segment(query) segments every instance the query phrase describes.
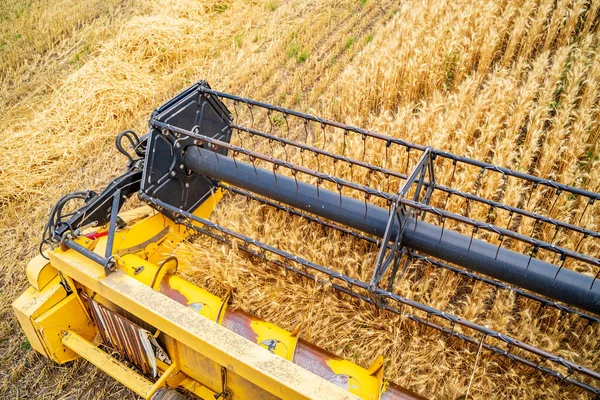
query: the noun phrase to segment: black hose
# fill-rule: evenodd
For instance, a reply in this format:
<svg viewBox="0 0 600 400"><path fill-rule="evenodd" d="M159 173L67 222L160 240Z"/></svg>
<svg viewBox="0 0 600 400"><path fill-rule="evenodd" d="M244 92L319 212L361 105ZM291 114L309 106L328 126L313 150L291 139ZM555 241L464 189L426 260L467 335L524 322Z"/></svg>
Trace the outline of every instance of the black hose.
<svg viewBox="0 0 600 400"><path fill-rule="evenodd" d="M76 191L63 196L51 209L47 223L45 224L39 249L40 254L46 259L48 259L43 253L43 248L44 244L50 245L57 244L54 236L57 228L59 226L66 223L63 219L63 210L66 204L70 201L78 199L81 200L86 200L90 197L91 191ZM69 226L69 230L72 231L73 227Z"/></svg>

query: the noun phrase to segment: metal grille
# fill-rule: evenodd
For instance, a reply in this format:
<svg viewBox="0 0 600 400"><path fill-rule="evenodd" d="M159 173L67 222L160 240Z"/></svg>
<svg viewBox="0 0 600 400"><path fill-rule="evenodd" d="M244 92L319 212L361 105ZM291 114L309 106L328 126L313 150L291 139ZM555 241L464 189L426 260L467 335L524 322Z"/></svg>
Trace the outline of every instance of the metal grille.
<svg viewBox="0 0 600 400"><path fill-rule="evenodd" d="M232 144L202 135L199 129L188 130L153 120L151 125L165 133L195 138L195 145L211 150L226 149L236 165L251 164L257 174L260 168L272 171L276 192L278 179L285 177L294 179L298 193L301 181L316 185L318 203L320 190L338 191L341 209L344 197L364 201L364 220L368 220L372 205L388 209L388 224L383 237L360 232L354 226L344 226L240 188L220 185L234 196L242 196L330 229L334 229L380 247L370 282L362 281L256 240L213 222L193 215L146 194L140 196L155 207L173 213L178 222L200 233L235 247L302 277L326 283L330 288L385 310L402 315L419 324L525 365L600 396L600 373L547 351L460 317L407 297L396 291L396 284L409 269L430 268L446 270L472 281L481 282L497 290L510 290L517 296L539 303L539 310L549 307L570 318L561 318L559 323L571 322L565 329L583 324L583 330L598 324L598 318L588 312L431 256L403 243L403 237L425 222L438 228L440 244L453 231L471 238L465 253L470 256L472 242L480 241L494 245L495 259L501 258L509 250L524 257L526 276L532 262L554 265L552 283L573 271L589 278L589 291L596 290L600 273L600 234L593 229L593 215L598 213L599 194L468 158L343 124L202 87L198 91L205 96L216 96L225 103L234 115ZM216 163L225 161L227 156L214 152ZM406 219L411 217L412 225L405 224Z"/></svg>
<svg viewBox="0 0 600 400"><path fill-rule="evenodd" d="M92 317L97 327L104 344L120 354L120 356L139 368L143 374L147 374L156 377L157 371L156 363L153 350L147 337L149 332L140 327L127 319L112 311L92 299L88 297L87 300Z"/></svg>

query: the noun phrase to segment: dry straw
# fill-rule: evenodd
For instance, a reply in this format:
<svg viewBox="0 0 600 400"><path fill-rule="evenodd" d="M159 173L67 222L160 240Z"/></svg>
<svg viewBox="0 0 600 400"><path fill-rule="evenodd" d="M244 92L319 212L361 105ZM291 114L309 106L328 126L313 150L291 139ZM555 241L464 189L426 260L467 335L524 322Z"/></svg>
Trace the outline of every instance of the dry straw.
<svg viewBox="0 0 600 400"><path fill-rule="evenodd" d="M403 138L598 191L599 170L599 2L582 0L540 1L393 2L321 1L180 1L98 3L114 10L114 18L100 16L84 3L67 11L50 4L34 2L25 19L1 19L2 32L14 32L14 27L47 26L48 36L36 36L2 49L2 104L10 105L0 117L4 133L0 141L0 279L2 290L0 333L0 396L14 398L26 395L39 398L133 396L85 363L58 367L29 351L8 304L26 286L23 263L34 254L44 219L54 200L69 191L86 188L101 189L124 164L112 147L112 139L119 130L132 127L143 133L150 110L195 80L206 77L215 88L316 113ZM199 284L222 294L226 285L237 288L233 304L287 328L304 321L303 337L364 366L377 354L386 356L388 378L434 398L454 398L465 393L478 350L416 326L402 317L380 313L334 294L327 288L283 275L278 269L248 259L241 253L200 238L177 249L187 267L181 271ZM478 283L472 285L445 271L415 265L395 288L404 294L513 335L597 370L599 366L598 327L587 329L556 313L502 290L498 292ZM367 278L373 263L373 250L336 233L324 232L296 219L228 197L213 216L218 222L356 277ZM586 394L483 351L469 394L476 398L586 398ZM466 171L457 175L453 185L493 198L499 190L495 181L475 187ZM569 221L586 205L566 196L560 199L551 216ZM510 183L504 190L505 200L516 206L523 203L523 188ZM597 204L587 211L580 224L590 229L600 230ZM70 61L82 40L90 41L89 52L73 63L56 55L67 54ZM531 200L530 209L548 210L547 193L539 191ZM585 241L580 250L597 256L600 252L597 242ZM21 3L9 2L0 9L13 15ZM532 222L523 220L514 227L529 234ZM463 212L461 201L451 200L448 207ZM442 181L451 179L449 167L439 174ZM371 161L380 163L380 152L373 152ZM573 245L571 237L560 237L567 247ZM340 141L327 144L339 152ZM41 81L45 91L33 93ZM397 153L391 162L404 160ZM473 210L481 218L486 210ZM553 234L542 230L540 238Z"/></svg>

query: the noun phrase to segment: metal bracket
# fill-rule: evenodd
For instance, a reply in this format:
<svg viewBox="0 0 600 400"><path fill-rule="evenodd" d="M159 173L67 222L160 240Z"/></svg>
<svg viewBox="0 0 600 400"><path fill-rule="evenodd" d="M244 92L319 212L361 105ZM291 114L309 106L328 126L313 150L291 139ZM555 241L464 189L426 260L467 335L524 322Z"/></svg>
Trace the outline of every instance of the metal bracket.
<svg viewBox="0 0 600 400"><path fill-rule="evenodd" d="M181 129L229 143L231 136L232 115L218 98L202 92L202 88L209 88L206 82L200 81L154 111L149 123L150 127L145 162L144 174L141 185L141 192L164 201L178 208L192 212L204 201L211 196L216 181L186 169L183 159L187 151L194 151L197 147L209 149L223 155L227 155L227 149L214 149L205 143L199 143L193 136L180 133ZM171 213L161 211L168 217L173 218Z"/></svg>
<svg viewBox="0 0 600 400"><path fill-rule="evenodd" d="M113 273L116 269L116 262L114 258L114 257L111 256L107 261L105 265L104 266L105 275L108 276L112 271Z"/></svg>
<svg viewBox="0 0 600 400"><path fill-rule="evenodd" d="M409 254L402 271L405 271L412 259L413 251L402 245L402 238L408 217L413 217L413 213L401 202L408 194L413 184L417 184L413 197L413 201L428 204L435 185L433 163L434 158L431 147L427 147L419 161L398 192L395 200L391 206L385 232L381 242L372 277L369 283L369 293L371 298L377 305L382 306L386 301L375 294L381 280L392 265L391 273L388 282L387 291L391 290L397 275L399 263L404 255ZM398 226L396 238L391 238L394 225ZM428 187L420 200L421 193L424 186ZM388 245L393 239L393 245Z"/></svg>
<svg viewBox="0 0 600 400"><path fill-rule="evenodd" d="M227 387L227 370L226 368L222 366L221 369L221 377L222 391L219 393L214 395L215 400L217 400L221 398L225 400L229 400L233 397L231 393Z"/></svg>
<svg viewBox="0 0 600 400"><path fill-rule="evenodd" d="M107 275L115 269L115 264L114 259L112 256L113 251L114 238L117 227L117 215L120 207L121 201L121 190L117 189L113 195L112 204L110 215L109 227L105 252L105 257L108 261L104 268Z"/></svg>
<svg viewBox="0 0 600 400"><path fill-rule="evenodd" d="M130 169L121 176L113 180L101 193L94 197L87 200L85 205L74 213L68 220L59 224L55 229L55 240L59 242L67 231L80 229L83 226L93 223L95 225L104 225L109 221L111 213L111 200L114 196L116 191L120 192L121 196L128 197L139 190L142 174L142 170L137 167ZM119 207L123 203L119 201Z"/></svg>

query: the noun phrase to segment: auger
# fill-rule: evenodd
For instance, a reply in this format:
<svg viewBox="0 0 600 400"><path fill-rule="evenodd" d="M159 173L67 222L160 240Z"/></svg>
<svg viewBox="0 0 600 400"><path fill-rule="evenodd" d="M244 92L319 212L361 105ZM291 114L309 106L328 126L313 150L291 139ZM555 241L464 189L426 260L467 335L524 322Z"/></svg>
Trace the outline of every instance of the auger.
<svg viewBox="0 0 600 400"><path fill-rule="evenodd" d="M148 133L140 138L130 130L117 135L116 146L128 159L127 172L112 181L101 193L77 192L63 197L52 210L38 256L26 266L30 287L12 306L33 348L60 364L82 356L144 398L162 399L180 395L170 390L180 386L203 398L347 398L382 399L421 398L416 394L384 379L384 358L378 357L368 369L341 359L299 338L302 327L290 332L229 306L231 292L221 299L177 275L178 260L169 253L179 243L195 235L207 236L295 275L322 283L336 292L382 310L403 315L424 326L538 370L598 395L600 373L494 330L414 300L397 291L396 284L411 263L425 263L495 287L506 288L545 307L554 307L594 325L600 312L600 259L581 250L583 243L600 239L600 233L579 225L587 211L593 208L599 194L303 113L213 90L201 80L154 111L150 117ZM364 281L259 241L209 219L222 196L240 196L378 246L379 252L369 281ZM560 196L567 196L584 204L579 214L567 221L549 217ZM502 203L502 194L509 181L523 189L518 204ZM528 199L537 192L547 197L549 207L546 213L527 209ZM454 180L473 171L473 191L457 190ZM120 213L125 201L135 193L147 206ZM486 182L498 186L497 196L487 199L476 192ZM68 215L63 211L73 199L83 200L83 206ZM556 231L550 241L542 233L549 226ZM509 216L507 225L499 226L501 212Z"/></svg>

